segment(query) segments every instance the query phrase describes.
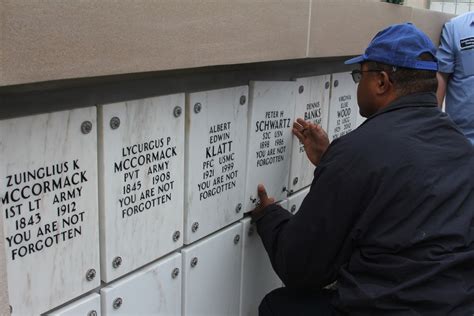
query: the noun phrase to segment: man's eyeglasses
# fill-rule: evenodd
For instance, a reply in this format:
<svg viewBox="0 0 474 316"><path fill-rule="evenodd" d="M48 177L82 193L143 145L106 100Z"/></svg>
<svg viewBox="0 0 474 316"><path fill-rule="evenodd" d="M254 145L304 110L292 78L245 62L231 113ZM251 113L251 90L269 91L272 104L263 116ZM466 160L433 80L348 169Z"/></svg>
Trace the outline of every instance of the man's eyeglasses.
<svg viewBox="0 0 474 316"><path fill-rule="evenodd" d="M375 69L371 69L373 70L364 70L366 71L358 70L353 70L351 73L352 78L355 83L359 83L362 77L362 73L365 72L381 72L384 70Z"/></svg>

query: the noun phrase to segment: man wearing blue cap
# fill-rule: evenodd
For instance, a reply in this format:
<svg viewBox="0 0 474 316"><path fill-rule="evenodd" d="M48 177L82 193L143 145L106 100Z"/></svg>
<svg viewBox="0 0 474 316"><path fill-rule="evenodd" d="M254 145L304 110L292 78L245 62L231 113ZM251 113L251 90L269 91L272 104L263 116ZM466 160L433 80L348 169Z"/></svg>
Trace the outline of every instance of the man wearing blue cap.
<svg viewBox="0 0 474 316"><path fill-rule="evenodd" d="M251 213L273 267L286 286L269 293L258 308L262 315L474 315L474 149L458 128L438 107L435 93L437 88L435 48L427 36L410 23L391 25L376 35L363 55L349 60L346 64L359 64L361 68L352 72L353 80L359 83L357 97L361 115L368 118L359 128L329 144L326 133L319 127L300 119L294 124L293 132L304 145L309 159L317 166L310 190L297 213L293 215L273 202L262 185L258 186L260 205ZM328 290L326 286L337 281L336 289Z"/></svg>

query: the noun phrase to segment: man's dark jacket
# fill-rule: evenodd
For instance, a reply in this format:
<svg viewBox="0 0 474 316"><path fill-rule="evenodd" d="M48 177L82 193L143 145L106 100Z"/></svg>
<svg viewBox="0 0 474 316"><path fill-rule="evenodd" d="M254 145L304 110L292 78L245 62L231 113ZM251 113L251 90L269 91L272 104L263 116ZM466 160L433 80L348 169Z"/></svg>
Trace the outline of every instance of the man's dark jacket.
<svg viewBox="0 0 474 316"><path fill-rule="evenodd" d="M474 148L445 114L439 110L434 93L419 93L400 98L365 121L359 128L335 141L328 148L315 172L312 185L297 214L293 216L281 207L272 204L264 210L264 216L257 220L258 230L276 272L289 288L314 290L338 280L338 290L333 303L339 310L359 315L474 315Z"/></svg>

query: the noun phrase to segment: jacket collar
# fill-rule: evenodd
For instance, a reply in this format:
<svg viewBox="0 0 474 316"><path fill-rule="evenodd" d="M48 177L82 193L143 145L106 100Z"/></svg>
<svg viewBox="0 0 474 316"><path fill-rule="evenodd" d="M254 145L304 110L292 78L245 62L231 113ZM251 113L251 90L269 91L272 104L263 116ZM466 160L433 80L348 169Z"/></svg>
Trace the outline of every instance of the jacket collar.
<svg viewBox="0 0 474 316"><path fill-rule="evenodd" d="M367 119L368 120L385 113L405 108L414 107L438 107L436 95L434 92L424 92L420 93L416 93L401 97L397 99L384 108L378 111Z"/></svg>

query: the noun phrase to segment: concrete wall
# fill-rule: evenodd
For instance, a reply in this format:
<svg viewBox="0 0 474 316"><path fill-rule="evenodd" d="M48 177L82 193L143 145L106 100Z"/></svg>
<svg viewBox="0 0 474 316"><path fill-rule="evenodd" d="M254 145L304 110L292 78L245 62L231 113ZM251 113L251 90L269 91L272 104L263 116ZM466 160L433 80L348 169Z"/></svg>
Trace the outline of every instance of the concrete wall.
<svg viewBox="0 0 474 316"><path fill-rule="evenodd" d="M232 0L217 1L207 0L155 1L137 0L133 1L89 0L82 1L68 0L0 0L0 40L0 86L4 86L55 80L125 74L197 67L295 59L310 57L326 57L359 54L379 29L392 23L410 21L418 24L437 42L441 26L451 16L439 15L430 11L395 5L372 0L285 0L279 1L257 0Z"/></svg>

